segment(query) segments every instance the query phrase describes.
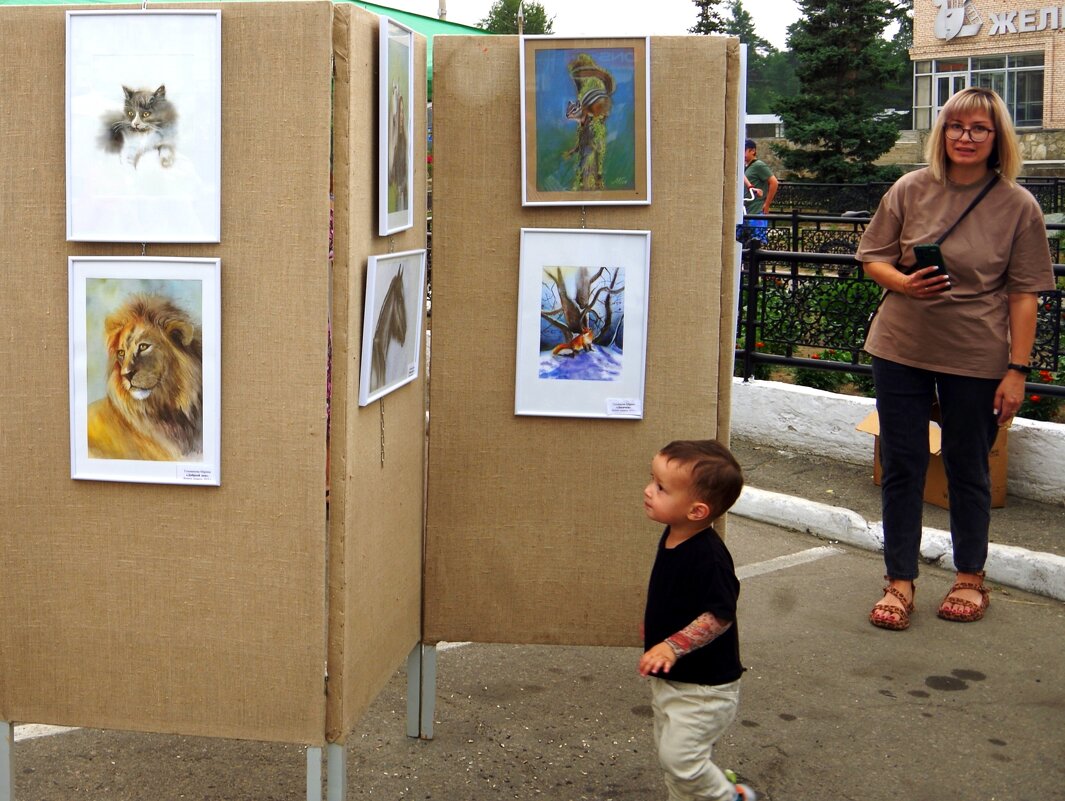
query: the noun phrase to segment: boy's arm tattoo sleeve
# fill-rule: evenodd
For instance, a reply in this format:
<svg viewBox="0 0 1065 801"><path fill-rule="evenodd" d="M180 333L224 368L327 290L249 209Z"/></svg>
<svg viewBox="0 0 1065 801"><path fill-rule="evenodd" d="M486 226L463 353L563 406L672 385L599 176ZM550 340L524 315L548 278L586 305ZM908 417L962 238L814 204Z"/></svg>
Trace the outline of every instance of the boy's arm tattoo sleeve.
<svg viewBox="0 0 1065 801"><path fill-rule="evenodd" d="M721 621L709 612L705 612L682 630L668 637L665 641L679 658L691 652L708 644L725 632L732 626L732 621Z"/></svg>

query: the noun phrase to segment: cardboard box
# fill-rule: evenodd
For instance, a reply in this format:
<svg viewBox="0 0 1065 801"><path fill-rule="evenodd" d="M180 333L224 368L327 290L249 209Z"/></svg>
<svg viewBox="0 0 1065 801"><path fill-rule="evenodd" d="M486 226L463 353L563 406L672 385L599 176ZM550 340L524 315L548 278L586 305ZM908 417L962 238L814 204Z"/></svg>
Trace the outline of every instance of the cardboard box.
<svg viewBox="0 0 1065 801"><path fill-rule="evenodd" d="M927 473L923 501L946 509L950 509L945 471L941 454L941 428L937 422L931 421L929 425L929 449L931 456ZM1008 452L1008 430L1000 427L989 457L989 466L991 474L991 508L1005 507L1006 495ZM882 472L879 437L880 431L878 413L874 410L856 426L857 430L872 434L874 438L874 470L873 481L878 487L881 483Z"/></svg>

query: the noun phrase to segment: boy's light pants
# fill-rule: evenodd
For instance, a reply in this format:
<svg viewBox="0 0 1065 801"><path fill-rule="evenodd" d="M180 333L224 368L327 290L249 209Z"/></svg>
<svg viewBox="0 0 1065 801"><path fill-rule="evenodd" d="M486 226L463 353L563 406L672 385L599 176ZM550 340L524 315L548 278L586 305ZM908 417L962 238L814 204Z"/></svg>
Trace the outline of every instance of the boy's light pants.
<svg viewBox="0 0 1065 801"><path fill-rule="evenodd" d="M674 682L652 676L651 682L655 743L671 801L733 801L735 794L734 786L711 760L713 744L724 732L736 715L739 697L739 680L727 684L714 686Z"/></svg>

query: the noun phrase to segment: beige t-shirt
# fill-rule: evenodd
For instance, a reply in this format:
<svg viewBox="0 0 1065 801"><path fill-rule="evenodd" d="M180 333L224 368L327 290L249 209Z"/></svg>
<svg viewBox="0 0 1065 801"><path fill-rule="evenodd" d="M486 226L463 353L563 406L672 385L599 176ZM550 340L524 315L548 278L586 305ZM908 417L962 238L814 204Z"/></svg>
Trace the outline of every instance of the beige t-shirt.
<svg viewBox="0 0 1065 801"><path fill-rule="evenodd" d="M872 355L917 368L971 377L1002 378L1009 358L1008 293L1040 293L1054 288L1053 270L1042 211L1031 192L1001 179L940 246L951 280L950 289L930 299L917 299L888 291L871 327L864 349ZM915 264L913 245L935 242L959 217L987 182L964 186L937 183L926 168L905 174L887 191L861 240L856 257L860 262L886 262L895 266Z"/></svg>

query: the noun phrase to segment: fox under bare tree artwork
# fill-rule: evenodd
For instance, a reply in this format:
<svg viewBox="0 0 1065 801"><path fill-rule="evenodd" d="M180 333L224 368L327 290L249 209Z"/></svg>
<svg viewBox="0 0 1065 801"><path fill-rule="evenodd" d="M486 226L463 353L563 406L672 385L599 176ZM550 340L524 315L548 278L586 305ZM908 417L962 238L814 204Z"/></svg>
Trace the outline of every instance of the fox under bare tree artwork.
<svg viewBox="0 0 1065 801"><path fill-rule="evenodd" d="M136 168L141 158L153 150L158 153L159 162L162 167L170 167L174 163L177 114L174 104L167 99L165 84L153 89L132 89L123 85L124 101L123 109L109 112L103 116L103 129L98 141L103 150L120 155L121 162Z"/></svg>
<svg viewBox="0 0 1065 801"><path fill-rule="evenodd" d="M617 378L621 371L624 339L624 268L592 267L549 267L544 269L541 291L540 378L611 381Z"/></svg>

